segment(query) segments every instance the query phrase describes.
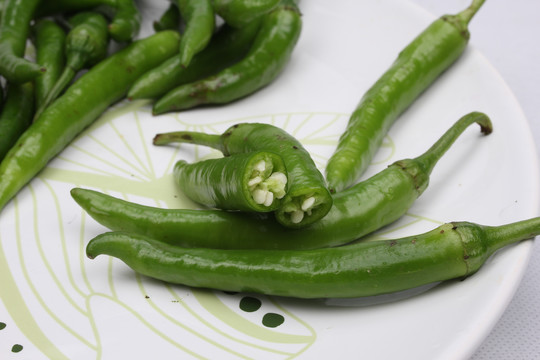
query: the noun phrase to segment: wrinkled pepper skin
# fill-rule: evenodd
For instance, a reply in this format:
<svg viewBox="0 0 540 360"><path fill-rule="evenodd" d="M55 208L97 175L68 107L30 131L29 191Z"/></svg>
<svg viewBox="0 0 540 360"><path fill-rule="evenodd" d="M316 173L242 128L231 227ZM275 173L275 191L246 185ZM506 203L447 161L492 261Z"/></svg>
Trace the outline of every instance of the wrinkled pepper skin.
<svg viewBox="0 0 540 360"><path fill-rule="evenodd" d="M46 109L38 119L25 132L0 164L0 209L55 156L78 134L88 126L112 104L123 98L136 78L178 52L179 33L172 31L158 33L150 37L135 42L96 65L69 87L65 93Z"/></svg>
<svg viewBox="0 0 540 360"><path fill-rule="evenodd" d="M114 231L121 231L143 235L163 242L184 247L200 247L231 249L312 249L346 244L389 224L401 217L428 186L430 174L435 165L465 128L476 121L484 134L489 134L493 127L488 117L481 113L470 113L458 120L428 151L416 158L400 160L372 177L344 191L333 195L333 206L325 217L309 226L301 229L291 229L281 226L273 217L266 214L254 214L236 213L214 210L165 209L145 206L115 198L95 191L78 188L72 189L71 194L75 201L96 221Z"/></svg>
<svg viewBox="0 0 540 360"><path fill-rule="evenodd" d="M363 242L340 247L300 251L268 250L229 250L186 248L171 245L138 235L126 233L104 233L89 241L86 250L87 256L92 259L99 255L104 254L118 258L138 273L167 282L226 291L249 292L300 298L348 298L370 296L395 292L451 279L462 279L477 272L489 257L497 250L507 245L528 239L540 234L540 218L534 218L496 227L463 222L448 223L422 234L391 240Z"/></svg>
<svg viewBox="0 0 540 360"><path fill-rule="evenodd" d="M180 54L176 55L157 67L149 71L136 81L128 93L128 99L157 99L169 91L181 85L195 81L214 74L242 59L247 53L254 40L260 26L260 22L255 22L238 30L227 25L221 26L212 37L208 46L199 53L195 55L187 68L181 65L182 60Z"/></svg>
<svg viewBox="0 0 540 360"><path fill-rule="evenodd" d="M188 163L182 160L178 161L175 165L173 173L177 185L187 197L196 202L205 206L227 210L233 210L267 212L275 210L280 204L280 199L273 197L272 202L268 205L257 203L253 198L249 183L255 168L260 161L271 163L273 167L265 169L268 177L271 172L278 172L286 176L285 166L280 156L269 152L249 152L221 158L204 160L196 163Z"/></svg>
<svg viewBox="0 0 540 360"><path fill-rule="evenodd" d="M5 0L3 9L0 20L0 75L4 77L11 83L23 83L33 80L47 70L40 65L25 59L24 55L26 47L26 42L30 32L30 24L40 0Z"/></svg>
<svg viewBox="0 0 540 360"><path fill-rule="evenodd" d="M173 89L155 102L152 110L155 115L173 111L179 111L205 104L225 104L244 97L251 94L272 82L282 71L290 59L301 32L302 22L299 10L290 0L283 0L274 10L263 16L261 27L248 54L242 60L212 76L191 83L185 84Z"/></svg>
<svg viewBox="0 0 540 360"><path fill-rule="evenodd" d="M364 172L391 126L402 112L449 67L460 57L467 45L470 36L466 26L474 13L469 9L457 15L446 15L435 21L402 50L392 65L363 96L359 104L350 117L346 130L340 137L336 150L329 160L326 169L326 177L331 192L340 191L354 184ZM474 6L479 7L483 1L474 0Z"/></svg>

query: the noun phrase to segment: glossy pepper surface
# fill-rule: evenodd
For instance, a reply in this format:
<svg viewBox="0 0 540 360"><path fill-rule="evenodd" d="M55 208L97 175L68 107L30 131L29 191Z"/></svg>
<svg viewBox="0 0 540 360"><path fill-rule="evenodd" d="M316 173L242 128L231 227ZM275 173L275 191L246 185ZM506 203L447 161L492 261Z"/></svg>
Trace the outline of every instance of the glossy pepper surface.
<svg viewBox="0 0 540 360"><path fill-rule="evenodd" d="M24 59L24 55L26 47L26 43L30 30L30 24L39 1L40 0L5 0L3 9L0 20L0 75L4 76L10 83L23 83L31 80L42 74L46 69L38 64Z"/></svg>
<svg viewBox="0 0 540 360"><path fill-rule="evenodd" d="M39 117L45 108L57 98L71 82L80 70L91 67L106 57L109 37L108 34L107 22L103 15L95 12L82 12L73 16L69 21L71 28L66 37L64 50L66 61L65 67L54 85L47 94L41 105L36 111L35 118Z"/></svg>
<svg viewBox="0 0 540 360"><path fill-rule="evenodd" d="M175 0L182 18L186 24L180 43L180 62L182 67L187 67L194 55L203 50L208 44L213 34L215 26L215 16L211 0Z"/></svg>
<svg viewBox="0 0 540 360"><path fill-rule="evenodd" d="M225 22L231 26L239 28L246 26L251 22L259 18L272 10L279 4L280 0L214 0L213 2L214 10Z"/></svg>
<svg viewBox="0 0 540 360"><path fill-rule="evenodd" d="M137 41L94 66L67 89L65 93L46 109L39 118L25 132L0 164L0 208L4 207L9 200L79 133L88 126L111 105L124 97L134 80L147 71L171 56L178 50L179 34L173 31L164 31L144 39Z"/></svg>
<svg viewBox="0 0 540 360"><path fill-rule="evenodd" d="M35 88L35 108L38 109L44 101L47 95L54 85L65 67L65 61L64 50L66 34L62 27L55 22L49 19L41 19L34 25L34 42L36 50L36 61L48 70L34 80Z"/></svg>
<svg viewBox="0 0 540 360"><path fill-rule="evenodd" d="M232 126L221 135L216 135L193 132L177 132L155 135L154 144L158 145L173 142L180 142L204 145L218 149L226 156L258 150L263 151L268 151L278 154L283 159L288 175L288 186L287 195L283 199L280 206L275 213L277 219L283 226L298 228L314 223L324 217L329 211L332 205L332 198L326 187L325 180L308 152L299 141L282 129L272 125L257 123L240 123Z"/></svg>
<svg viewBox="0 0 540 360"><path fill-rule="evenodd" d="M272 82L282 71L289 60L300 35L302 26L301 14L295 4L289 0L283 0L276 8L262 18L261 27L247 55L240 61L212 76L177 87L167 93L156 102L153 107L153 113L158 114L186 109L205 104L225 104L251 94Z"/></svg>
<svg viewBox="0 0 540 360"><path fill-rule="evenodd" d="M207 47L193 57L188 67L181 66L182 59L180 53L140 77L134 84L127 94L130 99L156 99L178 86L187 83L212 75L240 60L248 51L255 37L260 24L256 21L240 29L233 28L227 25L223 25L216 31Z"/></svg>
<svg viewBox="0 0 540 360"><path fill-rule="evenodd" d="M441 281L466 277L474 274L495 251L507 245L540 235L540 217L500 226L484 226L467 222L448 223L423 234L391 240L362 242L340 247L298 251L270 250L230 250L182 248L130 233L106 233L98 236L89 242L86 249L87 257L92 258L104 254L117 257L138 273L168 282L227 291L252 292L301 298L345 298L369 296L395 292Z"/></svg>
<svg viewBox="0 0 540 360"><path fill-rule="evenodd" d="M452 126L428 151L416 158L400 160L374 176L344 191L333 195L333 206L327 215L316 223L301 229L291 229L283 227L272 217L265 214L249 214L210 210L164 209L140 205L115 198L96 191L77 188L72 189L71 194L77 203L92 217L101 224L112 230L136 233L167 243L188 247L201 247L231 249L309 249L342 245L357 239L393 222L403 215L428 186L430 173L438 161L467 126L477 121L485 135L492 131L490 119L482 113L471 113L463 117Z"/></svg>
<svg viewBox="0 0 540 360"><path fill-rule="evenodd" d="M434 22L401 51L392 65L363 96L358 106L351 116L345 132L341 135L336 150L329 160L326 169L326 177L331 192L343 190L356 182L367 167L385 135L398 116L445 70L458 59L466 47L470 36L466 25L485 0L473 0L471 6L457 15L445 15Z"/></svg>
<svg viewBox="0 0 540 360"><path fill-rule="evenodd" d="M280 204L280 200L286 195L287 175L285 166L280 156L273 153L260 151L239 154L215 159L209 159L193 163L188 163L182 160L178 161L174 167L174 177L177 185L187 197L198 203L211 207L228 210L234 210L268 212L277 209Z"/></svg>
<svg viewBox="0 0 540 360"><path fill-rule="evenodd" d="M3 108L0 114L0 162L13 146L21 135L30 125L32 121L34 106L34 87L31 81L23 84L8 84L7 95Z"/></svg>

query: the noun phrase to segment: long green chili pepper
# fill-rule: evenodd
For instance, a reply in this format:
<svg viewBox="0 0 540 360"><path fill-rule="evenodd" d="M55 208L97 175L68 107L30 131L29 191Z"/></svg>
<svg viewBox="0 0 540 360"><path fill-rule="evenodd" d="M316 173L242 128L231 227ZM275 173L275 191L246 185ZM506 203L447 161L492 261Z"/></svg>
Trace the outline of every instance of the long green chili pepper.
<svg viewBox="0 0 540 360"><path fill-rule="evenodd" d="M34 39L36 50L36 62L47 68L46 72L35 79L35 108L39 109L44 102L47 95L51 90L63 71L65 64L64 50L66 34L63 28L53 21L48 19L41 19L34 25Z"/></svg>
<svg viewBox="0 0 540 360"><path fill-rule="evenodd" d="M271 11L279 4L280 0L213 0L214 11L228 24L234 27L240 28L248 24L263 15Z"/></svg>
<svg viewBox="0 0 540 360"><path fill-rule="evenodd" d="M275 215L278 220L283 226L297 228L304 227L318 221L328 213L332 205L332 198L327 188L323 177L308 152L299 141L282 129L272 125L256 123L244 123L231 126L221 135L216 135L194 132L183 131L156 135L154 139L154 145L161 145L173 142L179 142L197 144L208 146L218 149L226 156L241 153L251 152L255 150L274 152L282 157L288 174L288 186L287 195L282 199L280 207L276 210Z"/></svg>
<svg viewBox="0 0 540 360"><path fill-rule="evenodd" d="M171 1L169 5L158 20L154 21L153 25L154 31L173 30L180 30L181 20L180 13L177 5L175 2Z"/></svg>
<svg viewBox="0 0 540 360"><path fill-rule="evenodd" d="M21 135L30 125L32 121L34 106L34 87L31 81L23 84L8 84L7 95L0 117L0 162L5 157L8 152L13 146Z"/></svg>
<svg viewBox="0 0 540 360"><path fill-rule="evenodd" d="M239 62L210 77L177 87L166 94L153 105L153 113L157 114L191 108L203 104L224 104L242 98L256 91L272 82L281 72L289 60L301 32L302 22L299 10L291 0L282 0L280 4L271 12L263 16L261 27L248 54Z"/></svg>
<svg viewBox="0 0 540 360"><path fill-rule="evenodd" d="M177 247L138 235L126 233L105 233L94 238L87 244L86 255L92 259L101 254L117 257L138 273L168 282L227 291L250 292L301 298L345 298L369 296L395 292L451 279L462 279L476 273L490 256L499 249L514 243L540 235L540 217L499 226L487 226L466 222L454 222L445 224L423 234L391 240L362 242L341 247L300 251L278 250L226 250Z"/></svg>
<svg viewBox="0 0 540 360"><path fill-rule="evenodd" d="M5 0L4 7L1 15L0 24L0 75L4 76L10 83L23 83L32 80L47 70L40 65L31 61L24 59L24 55L26 44L30 29L30 23L32 19L39 0Z"/></svg>
<svg viewBox="0 0 540 360"><path fill-rule="evenodd" d="M81 12L70 18L69 23L72 27L68 33L65 42L65 50L66 64L62 73L36 112L34 119L38 118L46 107L52 103L71 82L79 71L83 69L92 67L107 56L108 41L109 39L106 19L101 14L94 12Z"/></svg>
<svg viewBox="0 0 540 360"><path fill-rule="evenodd" d="M246 55L255 37L260 26L259 22L255 21L240 29L233 28L225 24L216 31L207 47L193 57L188 67L181 66L182 59L180 54L173 57L154 69L145 74L139 79L135 83L128 93L128 99L156 99L178 86L212 75L235 63Z"/></svg>
<svg viewBox="0 0 540 360"><path fill-rule="evenodd" d="M358 106L351 116L345 132L340 137L337 148L328 162L326 169L326 176L331 192L340 191L355 183L367 167L386 133L398 116L446 69L458 59L465 49L470 36L466 26L485 0L473 0L470 7L456 15L445 15L434 22L413 40L406 48L401 51L393 64L362 97Z"/></svg>
<svg viewBox="0 0 540 360"><path fill-rule="evenodd" d="M79 133L88 126L112 104L123 98L136 78L178 52L179 33L172 31L164 31L135 42L97 64L70 86L62 96L44 110L41 116L25 132L0 164L0 209L58 153Z"/></svg>
<svg viewBox="0 0 540 360"><path fill-rule="evenodd" d="M142 16L136 5L134 0L115 0L116 4L114 16L109 26L110 37L119 42L129 42L133 40L140 31Z"/></svg>
<svg viewBox="0 0 540 360"><path fill-rule="evenodd" d="M266 212L275 210L280 206L280 201L286 194L287 175L284 163L280 156L273 153L260 151L238 154L227 157L206 160L190 164L185 161L181 160L176 163L174 169L174 176L176 183L186 196L198 203L219 209Z"/></svg>
<svg viewBox="0 0 540 360"><path fill-rule="evenodd" d="M180 44L180 48L181 66L187 67L194 55L203 50L208 44L214 31L215 25L215 17L212 5L211 0L175 0L179 10L181 18L185 23L185 27Z"/></svg>
<svg viewBox="0 0 540 360"><path fill-rule="evenodd" d="M125 201L94 191L77 188L72 189L71 194L75 201L96 221L114 231L124 231L141 234L170 244L188 247L201 247L231 249L309 249L342 245L357 239L393 222L405 214L410 207L428 186L430 173L436 164L462 132L472 123L477 122L486 135L493 129L488 117L480 113L471 113L461 118L427 151L417 158L400 160L374 176L342 192L333 195L333 205L329 213L319 221L302 229L289 229L282 226L272 217L265 214L249 214L212 210L165 209L139 205Z"/></svg>

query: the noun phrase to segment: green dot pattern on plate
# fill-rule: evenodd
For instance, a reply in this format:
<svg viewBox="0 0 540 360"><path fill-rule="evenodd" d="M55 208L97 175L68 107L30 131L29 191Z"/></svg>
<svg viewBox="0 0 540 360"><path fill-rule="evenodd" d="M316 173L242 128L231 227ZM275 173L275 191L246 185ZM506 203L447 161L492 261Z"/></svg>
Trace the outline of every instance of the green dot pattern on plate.
<svg viewBox="0 0 540 360"><path fill-rule="evenodd" d="M0 330L3 330L6 326L6 324L2 322L0 322Z"/></svg>
<svg viewBox="0 0 540 360"><path fill-rule="evenodd" d="M252 312L256 311L260 308L262 304L260 300L256 298L248 296L241 298L240 305L240 309L246 312Z"/></svg>
<svg viewBox="0 0 540 360"><path fill-rule="evenodd" d="M19 344L15 344L15 346L14 344L11 350L14 353L18 353L18 352L22 351L23 347L23 346Z"/></svg>
<svg viewBox="0 0 540 360"><path fill-rule="evenodd" d="M273 328L276 327L280 326L284 321L285 320L283 316L279 314L273 313L268 313L263 316L263 318L262 322L264 326Z"/></svg>

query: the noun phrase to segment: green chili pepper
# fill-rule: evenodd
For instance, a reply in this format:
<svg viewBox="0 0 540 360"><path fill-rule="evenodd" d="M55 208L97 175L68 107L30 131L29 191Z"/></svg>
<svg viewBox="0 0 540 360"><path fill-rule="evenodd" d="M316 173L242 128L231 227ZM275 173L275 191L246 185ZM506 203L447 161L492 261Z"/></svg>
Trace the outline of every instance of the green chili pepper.
<svg viewBox="0 0 540 360"><path fill-rule="evenodd" d="M301 298L345 298L369 296L395 292L451 279L462 279L476 273L490 256L499 249L514 243L528 239L540 234L540 217L500 226L487 226L466 222L448 223L422 234L393 240L362 242L341 247L300 251L278 250L225 250L175 247L143 236L126 233L106 233L93 238L88 244L86 250L87 256L92 259L99 255L104 254L119 258L135 271L144 275L171 283L229 291L250 292Z"/></svg>
<svg viewBox="0 0 540 360"><path fill-rule="evenodd" d="M239 30L226 25L221 26L213 36L208 46L199 53L194 56L187 68L181 66L181 58L180 54L173 57L154 69L145 74L139 79L135 83L128 93L129 99L154 99L159 97L178 86L187 83L212 75L220 71L238 61L245 56L253 42L259 28L260 22L253 22Z"/></svg>
<svg viewBox="0 0 540 360"><path fill-rule="evenodd" d="M244 59L214 75L207 78L177 87L166 94L153 105L153 113L157 114L191 108L203 104L223 104L246 96L269 84L279 75L289 60L299 37L302 25L300 12L294 3L290 0L282 0L278 7L269 13L263 16L261 27L249 52Z"/></svg>
<svg viewBox="0 0 540 360"><path fill-rule="evenodd" d="M114 198L98 192L78 188L72 189L71 194L75 201L96 221L112 230L136 233L179 246L236 249L260 248L269 249L309 249L342 245L375 231L403 216L414 202L428 186L430 173L438 161L466 128L475 121L479 124L484 134L491 133L492 127L489 117L480 113L470 113L460 119L425 153L417 158L400 160L374 176L342 192L333 195L333 206L327 215L316 223L302 229L291 229L283 227L267 214L249 214L210 210L166 209L144 206Z"/></svg>
<svg viewBox="0 0 540 360"><path fill-rule="evenodd" d="M187 197L194 201L207 206L228 210L236 210L266 212L275 210L280 204L280 200L285 196L287 179L285 167L280 156L269 152L250 152L217 159L211 159L189 164L185 161L181 160L176 163L174 169L174 176L177 184Z"/></svg>
<svg viewBox="0 0 540 360"><path fill-rule="evenodd" d="M247 25L252 21L271 11L279 4L280 0L213 0L214 11L228 24L234 27L240 28Z"/></svg>
<svg viewBox="0 0 540 360"><path fill-rule="evenodd" d="M24 53L32 19L39 0L5 0L4 9L2 12L0 22L0 75L4 76L10 83L23 83L32 80L47 70L40 65L24 59Z"/></svg>
<svg viewBox="0 0 540 360"><path fill-rule="evenodd" d="M153 27L156 32L166 30L179 30L181 24L181 20L180 13L178 7L176 3L171 1L168 7L164 12L160 18L153 23Z"/></svg>
<svg viewBox="0 0 540 360"><path fill-rule="evenodd" d="M279 223L287 227L301 228L318 221L328 213L332 205L332 198L326 186L324 178L316 166L308 152L299 141L282 129L272 125L255 123L244 123L231 126L221 135L214 135L195 132L182 131L155 135L154 145L161 145L173 142L180 142L205 145L218 149L226 156L258 150L274 152L282 157L288 174L288 188L287 195L282 199L281 206L274 212Z"/></svg>
<svg viewBox="0 0 540 360"><path fill-rule="evenodd" d="M116 4L114 16L109 26L110 37L119 42L128 42L133 40L138 33L139 33L142 19L140 12L136 5L134 0L116 0Z"/></svg>
<svg viewBox="0 0 540 360"><path fill-rule="evenodd" d="M67 89L65 93L46 109L42 114L19 139L12 149L0 164L0 209L58 153L79 133L88 126L111 105L124 97L134 80L150 69L158 65L178 51L179 33L172 31L164 31L133 43L94 66Z"/></svg>
<svg viewBox="0 0 540 360"><path fill-rule="evenodd" d="M45 99L37 110L34 118L37 119L47 106L51 104L71 82L77 73L84 68L90 68L106 57L109 38L106 19L100 14L95 12L81 12L72 17L69 22L72 27L67 35L65 43L65 50L66 64L63 71L51 90L47 94Z"/></svg>
<svg viewBox="0 0 540 360"><path fill-rule="evenodd" d="M180 48L181 66L187 67L194 55L198 53L206 47L210 40L214 31L215 23L215 17L213 8L210 0L175 0L181 16L185 23L185 29L180 44Z"/></svg>
<svg viewBox="0 0 540 360"><path fill-rule="evenodd" d="M35 79L35 108L39 109L44 102L47 95L51 90L63 71L65 64L64 50L66 34L64 30L57 24L53 21L48 19L41 19L34 26L36 54L36 61L48 69L45 73Z"/></svg>
<svg viewBox="0 0 540 360"><path fill-rule="evenodd" d="M466 26L485 0L473 0L472 6L456 15L446 15L435 21L419 35L402 51L392 65L363 96L358 106L351 116L345 132L340 137L337 148L328 162L326 169L326 177L331 191L341 191L356 182L367 167L386 133L398 116L446 69L457 60L466 47L470 36Z"/></svg>
<svg viewBox="0 0 540 360"><path fill-rule="evenodd" d="M7 96L0 116L0 161L2 160L24 131L29 127L32 120L34 105L34 87L31 81L23 84L8 84Z"/></svg>

